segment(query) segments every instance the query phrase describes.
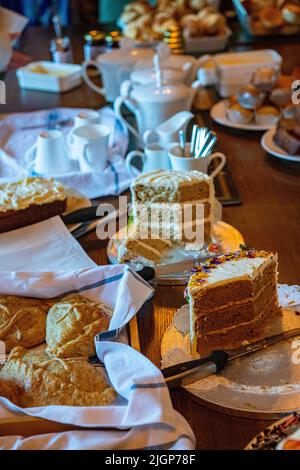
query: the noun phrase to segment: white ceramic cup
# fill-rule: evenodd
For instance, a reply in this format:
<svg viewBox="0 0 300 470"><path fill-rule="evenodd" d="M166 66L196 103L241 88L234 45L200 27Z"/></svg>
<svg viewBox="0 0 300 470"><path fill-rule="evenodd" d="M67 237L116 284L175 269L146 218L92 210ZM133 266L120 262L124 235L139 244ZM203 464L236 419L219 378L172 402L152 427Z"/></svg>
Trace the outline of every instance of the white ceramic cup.
<svg viewBox="0 0 300 470"><path fill-rule="evenodd" d="M190 158L186 155L190 155L190 144L187 144L185 150L185 157L182 156L182 148L178 145L173 146L169 151L169 157L171 164L173 170L185 171L189 171L196 170L206 174L208 174L208 169L211 162L215 159L219 159L220 163L210 175L213 179L217 176L224 167L226 163L226 159L225 155L219 152L214 153L206 157L194 158L195 157Z"/></svg>
<svg viewBox="0 0 300 470"><path fill-rule="evenodd" d="M74 153L72 147L74 142L73 141L73 134L75 130L76 129L80 127L92 124L100 124L100 116L98 112L96 111L90 110L88 111L83 111L78 114L75 118L74 125L72 129L70 131L67 136L67 144L70 148L73 156Z"/></svg>
<svg viewBox="0 0 300 470"><path fill-rule="evenodd" d="M85 173L90 172L101 172L105 170L107 164L109 143L110 129L105 126L92 124L94 125L81 126L74 130L73 135L73 147L75 155L78 160L81 171Z"/></svg>
<svg viewBox="0 0 300 470"><path fill-rule="evenodd" d="M26 161L31 163L32 168L36 173L46 175L56 175L70 172L73 168L73 164L69 156L65 142L64 136L62 132L58 130L43 131L38 137L37 141L27 152L25 157Z"/></svg>
<svg viewBox="0 0 300 470"><path fill-rule="evenodd" d="M105 96L107 101L112 102L120 95L120 86L123 80L128 79L131 72L139 60L150 60L153 56L154 50L150 48L142 48L122 47L122 43L120 48L100 55L93 61L88 61L83 64L83 77L88 86L97 93L103 96ZM101 76L103 84L103 88L98 87L90 78L88 72L88 68L92 66L92 67L96 68Z"/></svg>
<svg viewBox="0 0 300 470"><path fill-rule="evenodd" d="M171 169L171 166L168 154L168 150L156 143L152 143L145 147L144 152L138 151L134 151L130 152L126 158L126 165L127 169L132 175L136 177L142 173L146 173L158 170L167 170ZM142 171L138 170L132 163L132 160L137 158L141 160L142 164Z"/></svg>

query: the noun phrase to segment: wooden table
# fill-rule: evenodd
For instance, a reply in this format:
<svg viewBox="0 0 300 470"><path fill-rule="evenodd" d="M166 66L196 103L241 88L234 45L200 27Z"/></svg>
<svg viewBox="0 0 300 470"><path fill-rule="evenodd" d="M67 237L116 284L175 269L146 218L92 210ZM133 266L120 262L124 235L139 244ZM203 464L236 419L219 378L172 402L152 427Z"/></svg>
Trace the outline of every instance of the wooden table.
<svg viewBox="0 0 300 470"><path fill-rule="evenodd" d="M279 253L280 271L279 282L293 284L300 284L300 251L298 246L300 227L300 165L280 160L265 154L259 143L261 134L257 133L235 131L211 124L218 133L220 142L219 147L227 156L234 180L242 200L242 206L224 208L223 219L240 230L249 246L261 249L275 250ZM210 410L194 402L190 395L180 390L172 393L173 405L187 418L197 437L197 449L242 449L252 437L270 422L235 418ZM29 111L60 106L99 108L104 105L103 99L85 86L66 94L60 95L37 92L22 91L18 87L14 71L9 71L6 77L7 89L7 105L0 107L1 112L12 112ZM164 287L158 289L153 300L153 310L147 316L143 313L141 321L144 327L143 336L143 347L149 357L155 359L157 352L152 339L154 335L161 337L170 317L183 297L172 288ZM47 59L49 39L53 35L50 31L39 28L29 28L24 35L20 49L37 59ZM274 47L283 57L283 71L289 74L296 65L300 54L299 39L293 39L271 42L273 38L255 45L256 48ZM101 265L107 263L106 244L98 240L94 232L80 240L83 247L95 262ZM75 28L70 31L73 42L76 62L82 61L82 28ZM250 45L230 46L234 49L244 50L251 49ZM156 317L155 331L149 327ZM107 198L115 202L117 198Z"/></svg>

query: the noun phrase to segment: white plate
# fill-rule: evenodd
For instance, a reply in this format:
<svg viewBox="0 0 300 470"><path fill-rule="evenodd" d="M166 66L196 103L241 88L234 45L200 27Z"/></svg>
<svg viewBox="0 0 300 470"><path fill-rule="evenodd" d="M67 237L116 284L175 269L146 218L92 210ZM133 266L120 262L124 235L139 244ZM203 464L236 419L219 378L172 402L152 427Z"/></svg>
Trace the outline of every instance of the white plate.
<svg viewBox="0 0 300 470"><path fill-rule="evenodd" d="M200 250L186 250L182 245L174 246L169 249L165 257L160 262L159 266L164 266L168 264L185 260L195 260L204 259L216 255L216 252L210 250L210 245L217 245L219 249L220 253L235 251L239 250L241 245L245 244L244 238L240 232L232 226L222 221L221 221L213 225L212 238L211 244L207 245ZM109 241L107 248L107 253L108 259L111 264L118 264L118 250L121 243L117 235ZM184 273L180 272L181 273L172 273L172 284L185 285L186 283L186 277ZM159 283L164 284L168 282L170 275L168 274L159 278ZM131 263L126 263L131 266L135 271L143 268L142 264Z"/></svg>
<svg viewBox="0 0 300 470"><path fill-rule="evenodd" d="M244 124L238 124L231 122L228 118L226 114L226 100L222 100L212 107L210 114L212 119L219 124L232 128L253 131L263 131L268 130L275 127L272 125L258 125L254 123Z"/></svg>
<svg viewBox="0 0 300 470"><path fill-rule="evenodd" d="M300 367L291 361L294 349L293 344L296 337L231 362L225 369L218 374L213 375L186 386L184 388L191 393L196 401L216 411L235 416L256 419L278 419L284 414L300 411ZM191 360L189 326L189 307L185 305L175 313L174 320L164 335L161 346L162 360L162 366L167 367ZM266 337L300 327L300 318L293 310L283 309L283 316L276 319L266 332Z"/></svg>
<svg viewBox="0 0 300 470"><path fill-rule="evenodd" d="M263 135L261 140L261 144L264 150L268 153L279 158L290 161L299 162L300 162L300 155L289 155L286 151L281 148L275 143L273 138L275 134L276 128L275 130L274 128L269 130Z"/></svg>

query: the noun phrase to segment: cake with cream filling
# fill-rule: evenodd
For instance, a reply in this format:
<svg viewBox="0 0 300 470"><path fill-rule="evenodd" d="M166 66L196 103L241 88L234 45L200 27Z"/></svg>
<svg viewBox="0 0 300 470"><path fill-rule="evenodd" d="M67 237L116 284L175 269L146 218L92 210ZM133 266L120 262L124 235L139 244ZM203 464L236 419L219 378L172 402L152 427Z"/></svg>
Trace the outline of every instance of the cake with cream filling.
<svg viewBox="0 0 300 470"><path fill-rule="evenodd" d="M137 230L134 230L122 243L118 251L118 259L119 263L129 262L139 263L145 266L153 266L159 263L161 259L167 251L172 245L171 241L158 238L143 238Z"/></svg>
<svg viewBox="0 0 300 470"><path fill-rule="evenodd" d="M152 266L159 263L173 245L184 244L192 247L202 248L204 244L210 241L213 221L213 207L215 203L215 195L213 181L209 176L197 171L168 171L156 171L142 175L135 179L131 187L133 216L134 224L127 237L121 244L118 251L118 259L120 263L130 261Z"/></svg>
<svg viewBox="0 0 300 470"><path fill-rule="evenodd" d="M156 171L142 175L133 182L131 189L132 193L134 222L140 233L150 232L153 237L169 240L175 243L191 243L202 237L203 244L210 240L212 223L212 209L215 193L212 179L207 175L197 171L171 171Z"/></svg>
<svg viewBox="0 0 300 470"><path fill-rule="evenodd" d="M277 254L272 252L253 250L245 250L209 259L193 268L189 281L187 291L190 308L191 347L193 356L199 354L203 356L219 349L232 349L257 340L264 337L265 329L275 317L281 314L277 296Z"/></svg>
<svg viewBox="0 0 300 470"><path fill-rule="evenodd" d="M33 224L54 216L62 214L66 210L67 204L67 195L62 185L58 182L52 179L46 179L38 177L36 178L29 178L15 182L0 185L0 233L6 232L29 225Z"/></svg>

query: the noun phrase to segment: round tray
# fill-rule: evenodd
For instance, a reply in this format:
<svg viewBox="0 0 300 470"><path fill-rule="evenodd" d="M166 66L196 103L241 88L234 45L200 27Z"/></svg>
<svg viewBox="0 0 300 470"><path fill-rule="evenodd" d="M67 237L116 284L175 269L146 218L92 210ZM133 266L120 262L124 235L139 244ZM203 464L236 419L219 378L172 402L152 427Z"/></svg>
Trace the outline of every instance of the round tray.
<svg viewBox="0 0 300 470"><path fill-rule="evenodd" d="M249 444L246 446L244 450L249 450L253 451L258 450L262 450L255 448L258 441L263 444L267 441L269 444L273 442L273 446L275 444L272 440L272 432L281 427L287 435L294 432L294 429L290 431L291 423L294 428L295 424L292 423L297 420L296 414L292 414L294 415L289 415L281 419L275 423L265 429L251 440ZM299 422L300 427L300 414L298 418ZM274 450L269 448L263 450Z"/></svg>
<svg viewBox="0 0 300 470"><path fill-rule="evenodd" d="M271 346L266 349L232 361L221 373L210 376L193 384L184 387L191 397L202 405L219 412L243 418L269 420L278 419L287 414L300 410L300 367L292 362L293 344L296 338L291 340ZM161 345L163 367L186 361L191 359L189 348L189 308L186 304L174 315L174 322L165 333ZM271 336L282 331L299 328L300 318L293 310L284 310L282 318L278 318L266 336Z"/></svg>
<svg viewBox="0 0 300 470"><path fill-rule="evenodd" d="M212 244L217 244L221 253L236 251L245 243L243 237L239 231L230 225L223 222L218 222L213 226L212 235ZM175 246L168 251L165 258L161 262L160 266L165 266L171 263L177 262L182 260L193 259L197 260L206 258L215 254L215 252L210 252L206 249L191 251L193 250L186 250L180 246ZM109 242L107 248L107 255L111 264L118 264L118 250L122 241L118 239L118 232ZM172 284L185 285L186 283L186 276L181 273L172 273ZM139 270L143 266L133 263L126 263L135 270ZM155 284L165 284L163 275ZM169 275L164 276L168 279Z"/></svg>

